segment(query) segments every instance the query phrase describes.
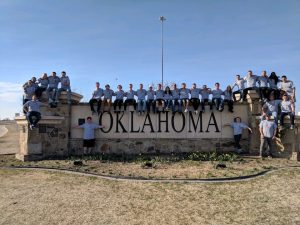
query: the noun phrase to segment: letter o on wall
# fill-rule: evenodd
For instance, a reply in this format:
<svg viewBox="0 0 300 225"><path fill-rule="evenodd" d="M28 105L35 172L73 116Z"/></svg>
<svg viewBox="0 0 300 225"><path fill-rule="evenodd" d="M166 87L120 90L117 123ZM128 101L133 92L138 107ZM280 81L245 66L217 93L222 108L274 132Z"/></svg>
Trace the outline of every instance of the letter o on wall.
<svg viewBox="0 0 300 225"><path fill-rule="evenodd" d="M109 123L110 123L107 130L104 130L102 127L101 130L103 133L109 133L111 130L113 126L113 117L111 113L106 111L102 113L101 114L99 118L99 124L103 125L102 124L102 121L103 115L108 114L109 118Z"/></svg>
<svg viewBox="0 0 300 225"><path fill-rule="evenodd" d="M174 114L173 115L171 121L173 130L178 133L180 133L184 130L185 126L185 115L181 113L180 113L182 120L182 126L180 130L177 130L175 126L175 117L176 113Z"/></svg>

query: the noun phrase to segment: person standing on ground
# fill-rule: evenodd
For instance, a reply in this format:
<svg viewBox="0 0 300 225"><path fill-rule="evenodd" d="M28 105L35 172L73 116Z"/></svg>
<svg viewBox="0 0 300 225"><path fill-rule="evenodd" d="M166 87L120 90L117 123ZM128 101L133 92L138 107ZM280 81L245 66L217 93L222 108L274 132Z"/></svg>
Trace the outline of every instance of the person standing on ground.
<svg viewBox="0 0 300 225"><path fill-rule="evenodd" d="M252 134L252 129L249 127L244 123L242 123L242 121L240 117L235 117L233 122L231 124L227 124L223 125L226 126L228 125L232 127L234 136L235 146L235 151L236 149L237 153L241 153L242 151L241 144L240 146L240 141L242 137L243 128L244 129L248 129Z"/></svg>
<svg viewBox="0 0 300 225"><path fill-rule="evenodd" d="M84 155L91 154L93 149L95 145L95 130L97 129L104 128L104 126L100 125L97 124L92 122L92 118L89 116L87 119L86 123L73 127L76 128L82 128L83 130L83 153Z"/></svg>
<svg viewBox="0 0 300 225"><path fill-rule="evenodd" d="M270 120L271 114L269 113L266 114L266 119L261 121L259 125L259 129L261 137L260 152L260 157L265 157L269 156L272 157L274 149L273 148L273 142L276 137L277 130L277 126L274 122ZM265 146L269 147L269 152L265 151Z"/></svg>

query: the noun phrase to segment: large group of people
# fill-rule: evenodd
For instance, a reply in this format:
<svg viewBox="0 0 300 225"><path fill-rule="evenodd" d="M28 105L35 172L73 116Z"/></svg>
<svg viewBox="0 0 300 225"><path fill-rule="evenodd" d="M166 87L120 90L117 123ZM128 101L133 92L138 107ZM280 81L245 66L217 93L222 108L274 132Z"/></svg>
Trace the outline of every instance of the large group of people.
<svg viewBox="0 0 300 225"><path fill-rule="evenodd" d="M274 71L268 76L266 71L262 71L260 76L254 75L250 69L244 78L237 74L233 85L228 85L224 91L221 89L220 85L217 81L214 88L210 88L204 85L199 89L194 82L189 89L184 82L179 89L176 84L164 87L159 83L154 91L153 85L149 85L148 90L144 89L144 85L140 84L138 89L134 89L132 84L129 84L128 90L124 91L121 84L118 85L116 91L112 90L108 83L103 90L100 86L100 82L96 82L96 87L89 102L91 110L93 114L100 114L104 109L109 110L113 107L114 112L123 111L127 111L129 104L141 115L146 112L172 111L174 113L185 113L192 111L198 115L198 110L204 113L206 104L212 111L214 106L218 111L224 111L224 103L227 103L229 112L233 113L234 103L238 101L242 102L246 100L249 90L254 90L258 93L262 107L262 111L260 127L260 131L262 138L261 153L263 155L265 144L269 145L269 149L272 150L272 141L269 139L275 137L277 131L278 119L280 119L280 127L284 127L284 119L287 114L290 118L290 128L294 129L295 105L295 88L293 82L284 75L278 77ZM54 71L49 77L45 72L38 80L34 77L23 85L24 91L24 98L23 107L32 130L34 128L41 117L39 107L45 103L38 102L45 91L50 106L59 102L59 97L62 91L67 91L67 96L68 104L71 104L71 94L70 79L63 70L59 78ZM238 116L231 125L234 130L236 148L240 150L241 131L246 128L252 130L242 122ZM269 120L273 117L274 121Z"/></svg>

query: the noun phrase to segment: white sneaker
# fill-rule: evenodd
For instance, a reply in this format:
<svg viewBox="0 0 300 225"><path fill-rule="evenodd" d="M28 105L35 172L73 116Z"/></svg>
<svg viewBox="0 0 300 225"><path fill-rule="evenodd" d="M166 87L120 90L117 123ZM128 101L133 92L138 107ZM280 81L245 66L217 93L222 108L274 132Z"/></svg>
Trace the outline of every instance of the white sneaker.
<svg viewBox="0 0 300 225"><path fill-rule="evenodd" d="M292 131L294 129L294 125L291 125L290 128Z"/></svg>
<svg viewBox="0 0 300 225"><path fill-rule="evenodd" d="M31 129L29 130L33 130L34 126L31 124L29 128Z"/></svg>
<svg viewBox="0 0 300 225"><path fill-rule="evenodd" d="M198 111L196 109L194 113L197 114L198 114Z"/></svg>
<svg viewBox="0 0 300 225"><path fill-rule="evenodd" d="M185 109L184 112L187 113L188 111L188 109Z"/></svg>
<svg viewBox="0 0 300 225"><path fill-rule="evenodd" d="M50 104L54 101L50 98L49 97L49 102L48 100L49 104Z"/></svg>

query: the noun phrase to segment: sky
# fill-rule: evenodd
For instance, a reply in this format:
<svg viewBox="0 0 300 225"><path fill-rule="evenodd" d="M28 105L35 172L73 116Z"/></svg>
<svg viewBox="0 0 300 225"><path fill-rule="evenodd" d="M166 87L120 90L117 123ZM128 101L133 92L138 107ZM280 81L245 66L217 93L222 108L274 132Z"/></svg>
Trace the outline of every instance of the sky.
<svg viewBox="0 0 300 225"><path fill-rule="evenodd" d="M264 69L270 74L274 70L278 76L285 75L297 85L300 81L300 0L151 0L25 0L0 0L0 119L13 116L22 109L22 84L33 76L40 77L42 73L46 73L66 71L71 80L72 90L83 95L83 101L89 101L97 80L103 88L105 84L110 84L112 89L116 90L117 84L121 84L126 91L129 83L133 83L135 90L140 82L147 86L152 83L158 83L161 79L161 23L158 17L163 16L167 19L164 23L164 78L167 82L186 83L189 88L194 81L199 86L206 84L212 88L215 82L221 82L221 89L233 83L236 74L246 75L247 71L251 70L259 76ZM299 99L296 106L298 112L300 108Z"/></svg>

